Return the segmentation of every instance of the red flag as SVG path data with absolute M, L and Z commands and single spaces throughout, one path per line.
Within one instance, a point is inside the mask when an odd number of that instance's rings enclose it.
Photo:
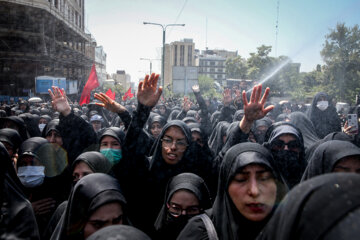
M 82 92 L 82 93 L 79 104 L 82 105 L 86 103 L 87 105 L 90 101 L 90 95 L 92 90 L 100 86 L 99 85 L 99 84 L 96 72 L 95 65 L 94 63 L 92 66 L 92 68 L 89 77 L 85 86 Z
M 113 91 L 109 88 L 107 92 L 105 94 L 111 98 L 113 100 L 115 100 L 115 92 L 111 92 Z
M 127 91 L 122 98 L 124 102 L 125 101 L 127 100 L 128 97 L 130 99 L 135 95 L 131 93 L 131 86 Z

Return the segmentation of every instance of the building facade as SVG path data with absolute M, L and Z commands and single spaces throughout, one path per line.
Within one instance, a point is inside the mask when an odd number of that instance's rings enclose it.
M 123 70 L 118 70 L 117 72 L 112 75 L 112 79 L 116 80 L 115 81 L 115 84 L 119 84 L 123 87 L 124 91 L 127 91 L 131 86 L 131 76 L 128 74 Z
M 164 87 L 170 86 L 171 89 L 173 82 L 173 67 L 182 67 L 185 69 L 185 67 L 195 67 L 195 44 L 192 39 L 184 39 L 182 40 L 173 42 L 169 44 L 166 44 L 165 49 L 165 65 L 164 69 L 165 69 Z M 178 68 L 177 68 L 177 71 L 182 71 Z
M 65 78 L 70 81 L 77 81 L 80 90 L 84 85 L 91 70 L 91 66 L 94 60 L 91 51 L 95 49 L 92 44 L 91 37 L 85 33 L 84 22 L 84 0 L 0 0 L 0 95 L 21 96 L 27 95 L 30 92 L 35 92 L 35 78 L 38 76 L 49 76 Z
M 106 60 L 107 56 L 102 46 L 98 46 L 96 47 L 95 48 L 95 63 L 99 84 L 101 87 L 107 78 L 106 67 Z
M 223 86 L 226 82 L 226 77 L 225 64 L 226 58 L 220 56 L 214 55 L 200 55 L 197 57 L 197 61 L 198 71 L 199 75 L 205 75 L 212 78 L 216 81 Z

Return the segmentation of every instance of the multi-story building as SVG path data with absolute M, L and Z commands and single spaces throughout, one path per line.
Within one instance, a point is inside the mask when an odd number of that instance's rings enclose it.
M 104 82 L 107 78 L 106 67 L 106 58 L 107 56 L 105 52 L 104 51 L 102 46 L 97 46 L 95 49 L 95 62 L 99 85 L 102 86 Z
M 166 87 L 173 84 L 173 67 L 183 67 L 184 69 L 187 67 L 195 67 L 195 44 L 192 39 L 184 39 L 182 40 L 173 42 L 169 44 L 166 44 L 165 49 L 165 65 L 164 70 L 165 68 L 164 75 L 165 75 L 164 82 L 164 86 Z
M 115 84 L 120 84 L 124 89 L 126 92 L 131 86 L 131 76 L 128 74 L 123 70 L 117 70 L 117 72 L 112 75 L 112 77 L 115 81 Z
M 25 93 L 35 91 L 35 78 L 38 76 L 49 76 L 66 78 L 66 80 L 77 81 L 79 90 L 85 84 L 94 60 L 88 50 L 94 49 L 89 34 L 85 34 L 84 21 L 84 0 L 0 0 L 0 95 L 22 96 Z
M 226 81 L 226 77 L 225 64 L 226 58 L 224 57 L 219 56 L 215 55 L 199 55 L 196 60 L 197 60 L 198 72 L 199 75 L 205 75 L 212 78 L 218 82 L 219 84 L 224 85 Z

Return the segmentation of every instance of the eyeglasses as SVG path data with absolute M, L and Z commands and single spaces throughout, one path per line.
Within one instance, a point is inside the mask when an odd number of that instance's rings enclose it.
M 290 151 L 299 152 L 300 150 L 300 145 L 299 141 L 295 140 L 291 141 L 287 143 L 284 142 L 284 141 L 277 139 L 278 140 L 274 140 L 271 144 L 271 148 L 276 151 L 283 150 L 284 150 L 286 145 Z
M 187 142 L 185 140 L 181 140 L 175 141 L 169 138 L 165 138 L 167 137 L 161 139 L 161 140 L 163 144 L 163 147 L 170 148 L 175 142 L 175 145 L 179 152 L 180 151 L 185 151 L 187 146 L 188 146 Z
M 192 206 L 188 208 L 184 209 L 182 209 L 182 207 L 177 204 L 173 203 L 168 203 L 167 205 L 169 212 L 172 216 L 177 217 L 181 216 L 184 211 L 185 213 L 185 215 L 195 215 L 199 214 L 202 210 L 199 206 Z

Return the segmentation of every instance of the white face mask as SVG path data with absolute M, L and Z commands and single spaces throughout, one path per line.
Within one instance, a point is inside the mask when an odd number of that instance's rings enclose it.
M 17 174 L 20 180 L 24 186 L 28 188 L 32 188 L 40 185 L 43 183 L 45 175 L 44 173 L 45 167 L 43 166 L 23 166 L 18 168 L 18 172 Z
M 317 108 L 322 111 L 326 110 L 328 107 L 328 101 L 320 101 L 318 102 L 317 103 Z
M 38 125 L 38 126 L 40 130 L 40 132 L 42 132 L 44 128 L 46 125 L 47 124 L 42 123 Z

